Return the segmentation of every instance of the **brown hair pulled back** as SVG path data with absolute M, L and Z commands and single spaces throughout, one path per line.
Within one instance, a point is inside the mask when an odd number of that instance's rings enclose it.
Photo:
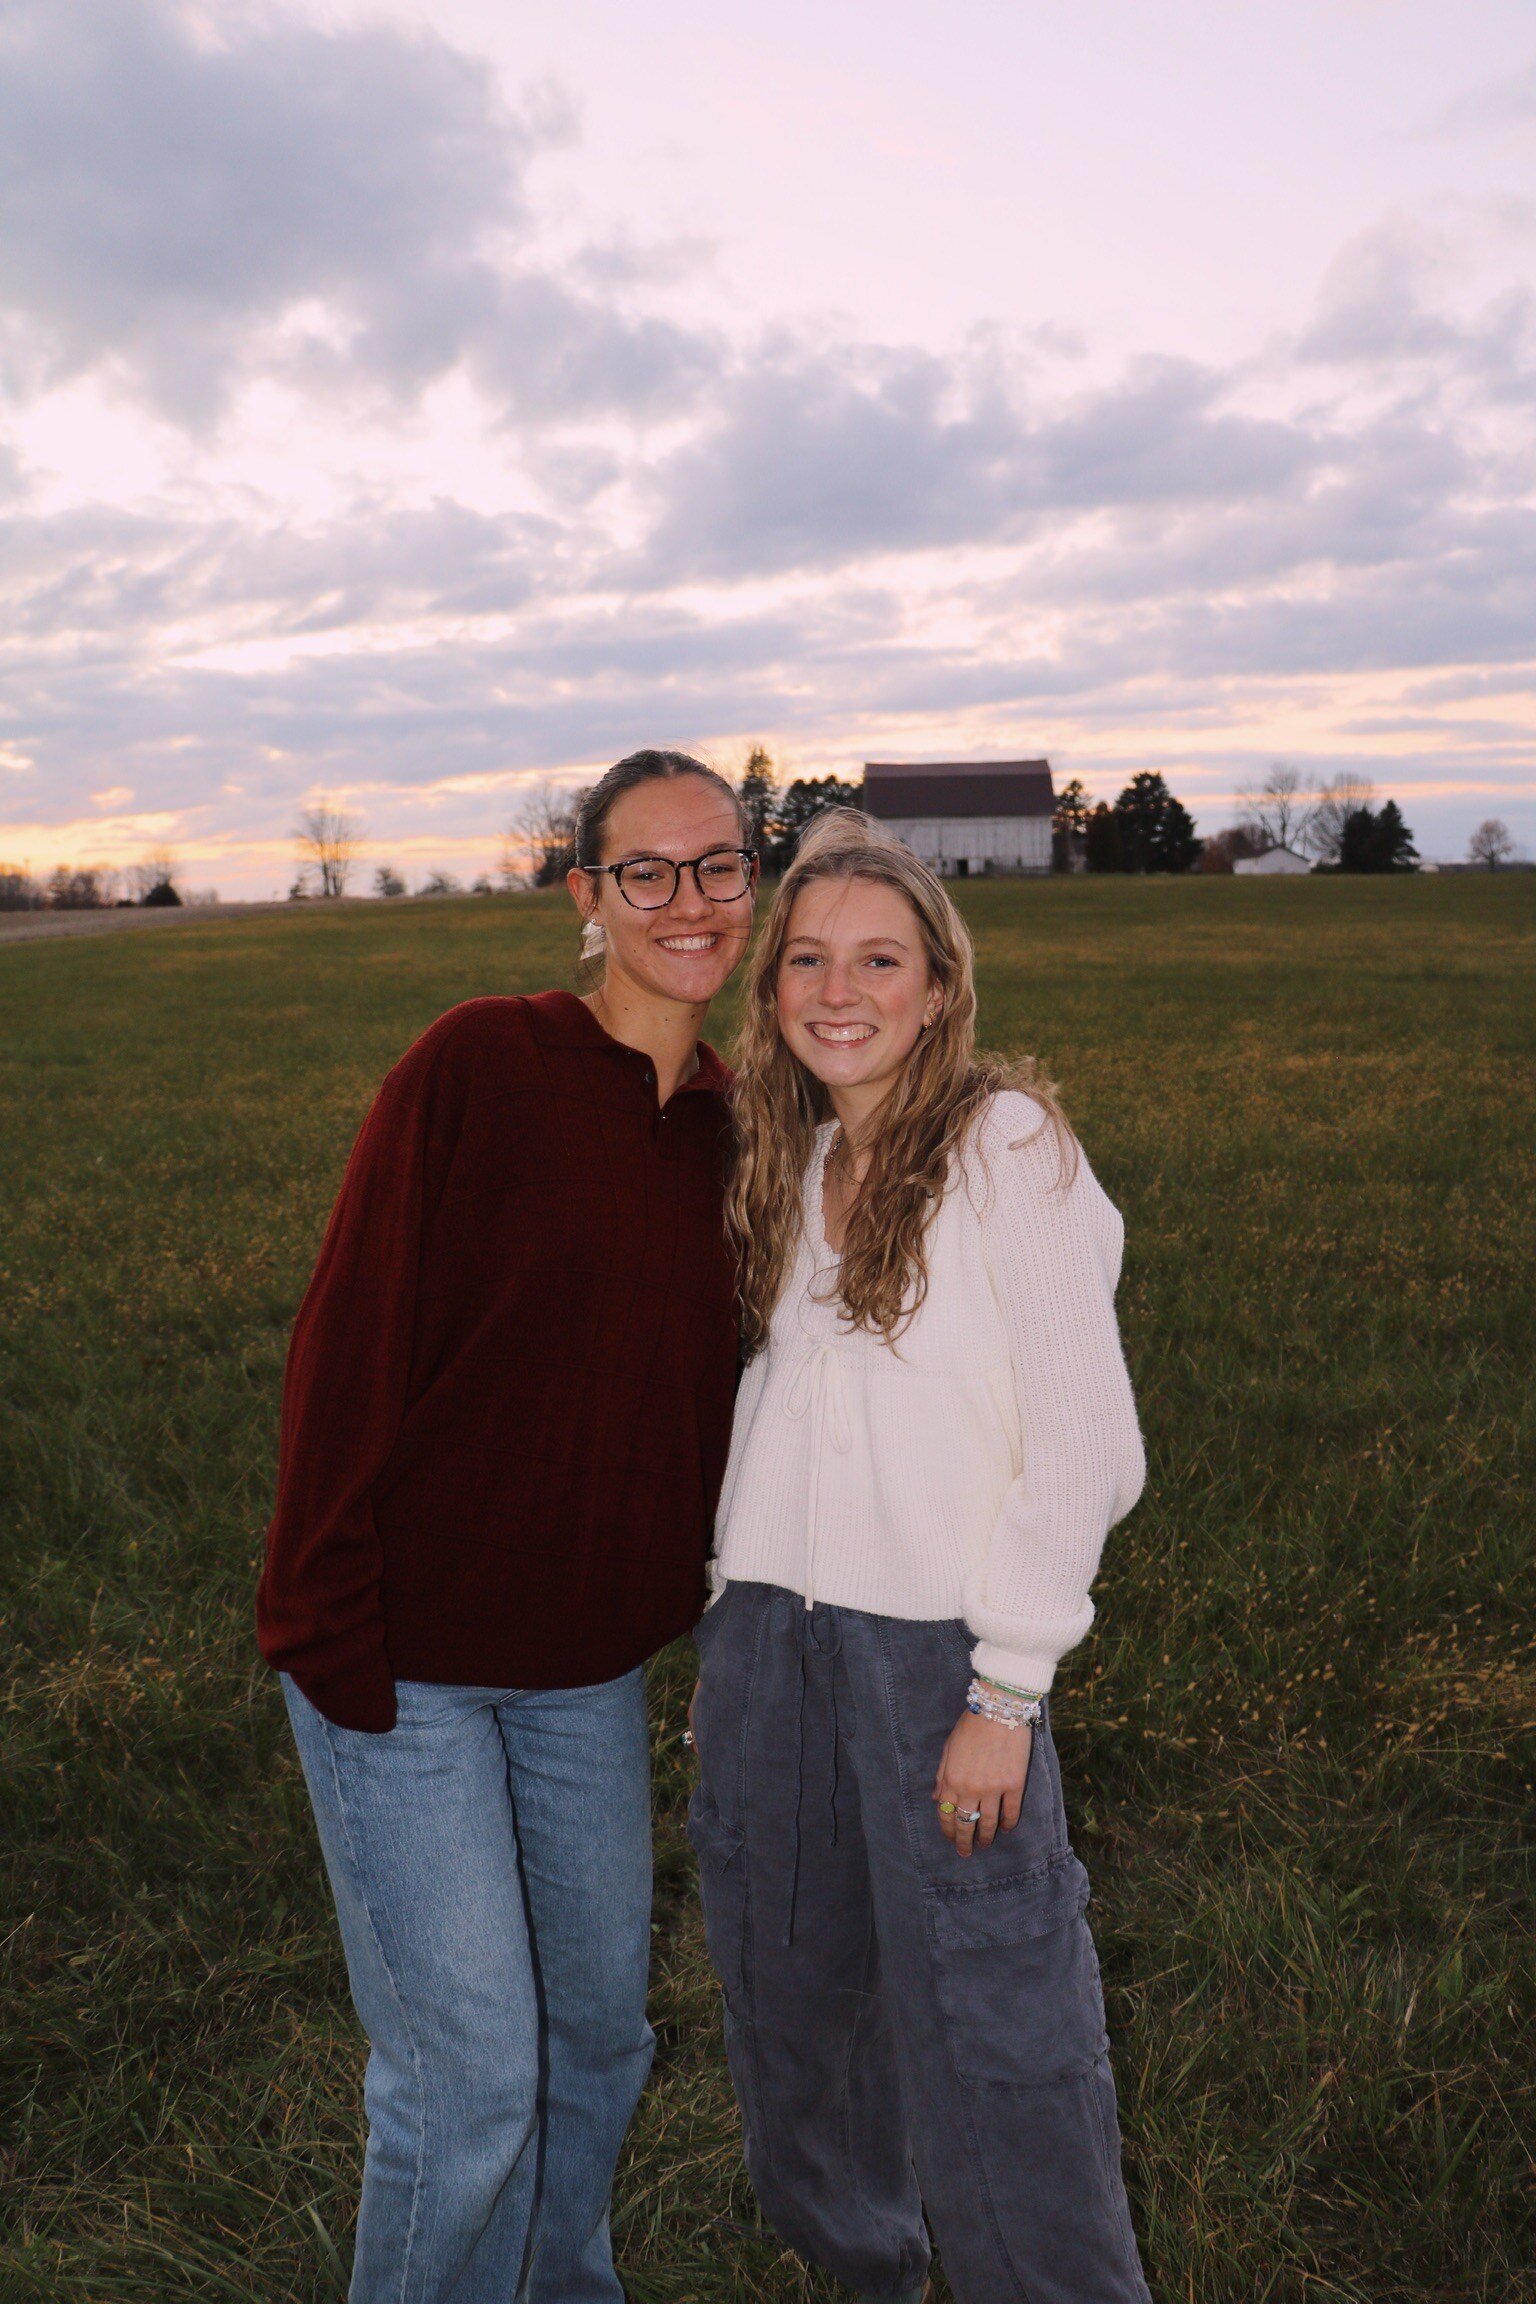
M 648 782 L 693 775 L 714 786 L 732 803 L 745 840 L 748 828 L 738 795 L 726 779 L 704 762 L 679 750 L 641 749 L 621 759 L 581 796 L 575 824 L 575 854 L 578 867 L 587 868 L 603 863 L 603 835 L 612 809 L 625 794 Z

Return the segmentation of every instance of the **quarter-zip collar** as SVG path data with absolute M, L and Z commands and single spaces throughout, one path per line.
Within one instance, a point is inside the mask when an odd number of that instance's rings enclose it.
M 599 1023 L 583 1000 L 568 992 L 557 990 L 530 996 L 527 1003 L 536 1039 L 544 1046 L 608 1054 L 621 1061 L 637 1074 L 654 1095 L 656 1069 L 649 1055 L 616 1039 Z M 730 1070 L 706 1041 L 696 1042 L 698 1062 L 694 1074 L 675 1089 L 673 1099 L 694 1092 L 724 1094 L 732 1083 Z

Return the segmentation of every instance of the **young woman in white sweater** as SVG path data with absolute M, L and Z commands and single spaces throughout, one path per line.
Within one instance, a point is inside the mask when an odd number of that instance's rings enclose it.
M 852 811 L 815 825 L 780 887 L 749 972 L 736 1099 L 740 1149 L 731 1214 L 742 1258 L 747 1347 L 692 1715 L 702 1772 L 690 1819 L 751 2174 L 766 2215 L 786 2241 L 866 2299 L 916 2304 L 927 2282 L 932 2231 L 958 2304 L 1148 2304 L 1124 2192 L 1086 1874 L 1069 1847 L 1046 1699 L 1059 1660 L 1090 1627 L 1090 1588 L 1107 1530 L 1140 1494 L 1143 1452 L 1113 1309 L 1123 1230 L 1043 1081 L 975 1057 L 971 942 L 940 882 L 898 840 Z

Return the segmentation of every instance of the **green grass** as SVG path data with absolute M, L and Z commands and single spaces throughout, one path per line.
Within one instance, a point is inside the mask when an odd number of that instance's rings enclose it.
M 1536 1659 L 1529 1608 L 1536 1133 L 1536 878 L 994 885 L 971 889 L 987 1040 L 1045 1058 L 1130 1229 L 1123 1315 L 1151 1449 L 1148 1496 L 1109 1545 L 1096 1634 L 1065 1668 L 1056 1715 L 1076 1835 L 1093 1873 L 1135 2205 L 1158 2304 L 1529 2304 L 1536 2296 L 1531 1885 Z M 572 938 L 560 903 L 538 898 L 304 914 L 0 949 L 0 1398 L 0 1706 L 3 1716 L 0 2299 L 338 2298 L 360 2158 L 360 2055 L 299 1776 L 249 1625 L 285 1335 L 352 1132 L 386 1064 L 427 1021 L 461 997 L 567 980 Z M 617 2217 L 626 2283 L 639 2304 L 825 2296 L 761 2231 L 743 2176 L 681 1829 L 684 1648 L 657 1666 L 659 2060 L 623 2172 Z

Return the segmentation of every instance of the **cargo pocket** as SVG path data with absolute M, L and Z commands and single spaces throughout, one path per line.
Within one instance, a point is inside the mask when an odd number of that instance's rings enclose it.
M 1108 2047 L 1098 1965 L 1085 1913 L 1089 1895 L 1088 1874 L 1069 1852 L 1043 1871 L 980 1886 L 934 1886 L 927 1890 L 927 1918 L 938 1993 L 959 2077 L 970 2085 L 1035 2086 L 1089 2070 Z
M 701 1900 L 708 1951 L 733 2016 L 741 2014 L 744 1991 L 745 1947 L 748 1909 L 744 1837 L 740 1829 L 728 1823 L 703 1792 L 696 1792 L 688 1813 L 687 1832 L 698 1859 Z

